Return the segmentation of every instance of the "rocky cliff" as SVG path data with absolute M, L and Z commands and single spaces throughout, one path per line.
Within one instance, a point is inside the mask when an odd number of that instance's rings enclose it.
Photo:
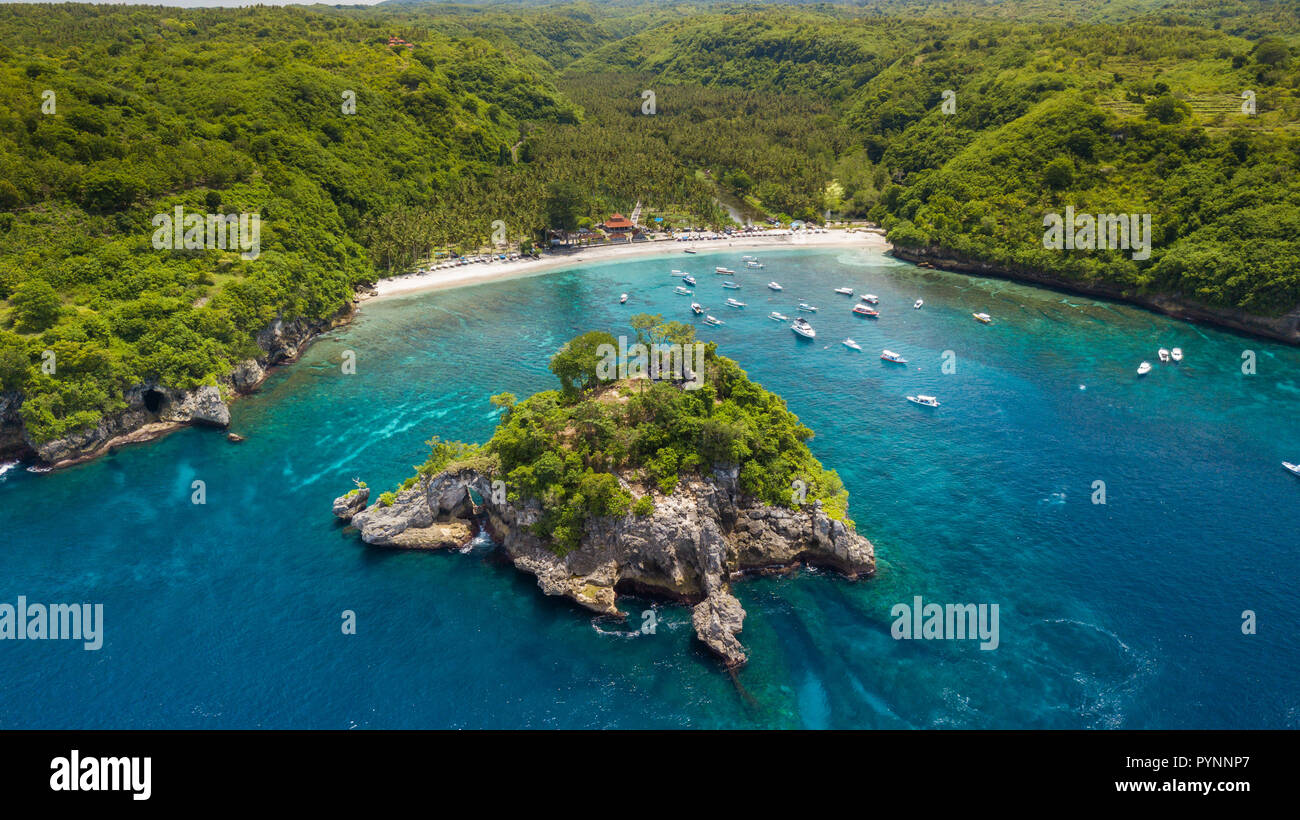
M 535 576 L 544 594 L 562 596 L 595 613 L 623 617 L 617 606 L 620 592 L 670 599 L 693 607 L 693 624 L 697 637 L 729 666 L 744 664 L 748 654 L 737 638 L 746 614 L 730 588 L 732 580 L 750 571 L 765 571 L 809 564 L 830 567 L 853 579 L 874 574 L 874 552 L 871 543 L 838 520 L 830 519 L 817 504 L 794 510 L 753 503 L 739 491 L 736 470 L 716 471 L 706 479 L 684 480 L 671 495 L 652 494 L 656 506 L 652 515 L 589 519 L 579 547 L 560 556 L 531 533 L 542 512 L 538 501 L 494 503 L 491 481 L 474 471 L 466 470 L 422 478 L 387 506 L 376 504 L 364 509 L 356 494 L 334 500 L 333 514 L 352 523 L 366 543 L 383 547 L 428 549 L 455 548 L 467 543 L 477 522 L 481 522 L 517 568 Z M 625 490 L 637 491 L 624 481 Z
M 183 426 L 202 425 L 223 428 L 230 424 L 229 399 L 254 391 L 266 379 L 270 367 L 295 360 L 315 336 L 347 321 L 353 312 L 350 304 L 330 318 L 313 322 L 301 319 L 291 321 L 275 320 L 256 336 L 256 341 L 263 355 L 238 363 L 221 386 L 206 385 L 186 390 L 176 389 L 151 381 L 130 387 L 123 394 L 126 409 L 102 417 L 95 426 L 52 441 L 38 443 L 32 440 L 24 427 L 20 413 L 22 398 L 18 393 L 0 393 L 0 457 L 21 457 L 33 459 L 50 468 L 60 468 L 92 459 L 117 446 L 150 440 Z
M 947 249 L 936 247 L 908 247 L 895 245 L 891 252 L 895 257 L 915 263 L 926 263 L 940 269 L 1031 283 L 1064 291 L 1129 303 L 1179 319 L 1203 323 L 1294 345 L 1300 345 L 1300 306 L 1281 316 L 1272 317 L 1253 314 L 1237 309 L 1204 305 L 1177 294 L 1139 293 L 1108 282 L 1099 281 L 1093 282 L 1073 280 L 1018 266 L 1004 266 L 963 256 Z

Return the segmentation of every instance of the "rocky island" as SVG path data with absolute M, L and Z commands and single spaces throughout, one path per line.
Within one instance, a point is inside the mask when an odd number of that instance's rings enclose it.
M 649 316 L 639 342 L 627 348 L 606 333 L 589 333 L 570 342 L 551 361 L 563 389 L 543 392 L 519 403 L 508 393 L 492 398 L 505 412 L 492 440 L 482 446 L 431 440 L 432 456 L 402 486 L 370 503 L 370 489 L 363 484 L 333 502 L 334 516 L 351 523 L 370 546 L 409 549 L 460 548 L 485 529 L 516 568 L 535 576 L 543 593 L 564 596 L 592 612 L 620 618 L 619 594 L 653 597 L 692 606 L 695 635 L 731 668 L 745 663 L 748 654 L 737 637 L 746 615 L 730 583 L 747 573 L 787 570 L 806 564 L 828 567 L 854 580 L 874 574 L 874 549 L 847 518 L 847 493 L 836 474 L 823 468 L 804 443 L 812 435 L 777 397 L 749 380 L 736 363 L 717 354 L 715 344 L 699 345 L 696 366 L 664 371 L 646 365 L 648 351 L 694 348 L 692 328 Z M 616 371 L 611 349 L 632 360 Z

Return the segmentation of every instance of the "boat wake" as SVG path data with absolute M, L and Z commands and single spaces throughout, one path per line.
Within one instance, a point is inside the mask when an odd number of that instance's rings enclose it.
M 1095 624 L 1068 618 L 1042 619 L 1040 624 L 1051 628 L 1051 652 L 1037 653 L 1040 658 L 1052 658 L 1056 660 L 1035 662 L 1052 668 L 1056 678 L 1065 684 L 1061 706 L 1094 728 L 1122 728 L 1127 720 L 1127 708 L 1144 683 L 1154 675 L 1158 664 L 1153 657 L 1135 649 L 1113 632 Z

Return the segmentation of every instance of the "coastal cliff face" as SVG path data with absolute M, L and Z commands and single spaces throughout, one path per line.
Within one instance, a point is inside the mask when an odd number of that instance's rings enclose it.
M 693 607 L 692 620 L 697 637 L 730 667 L 742 665 L 749 656 L 737 637 L 746 613 L 731 592 L 731 581 L 747 572 L 779 570 L 809 564 L 830 567 L 853 579 L 874 574 L 874 550 L 869 541 L 841 522 L 828 517 L 818 504 L 795 510 L 756 504 L 739 493 L 736 470 L 716 471 L 706 479 L 683 480 L 671 495 L 653 494 L 653 514 L 588 519 L 579 547 L 559 556 L 530 529 L 543 515 L 538 501 L 494 503 L 491 481 L 470 469 L 422 478 L 386 507 L 377 504 L 353 513 L 358 495 L 342 496 L 334 502 L 334 514 L 356 526 L 364 542 L 375 546 L 414 549 L 457 548 L 470 541 L 475 511 L 517 569 L 534 575 L 544 594 L 563 596 L 592 612 L 623 618 L 617 606 L 620 592 L 664 598 Z M 470 490 L 482 501 L 476 506 Z
M 1071 280 L 1038 271 L 1012 266 L 1003 266 L 976 259 L 970 259 L 946 249 L 937 247 L 908 247 L 895 245 L 891 252 L 896 257 L 914 263 L 928 263 L 940 269 L 1031 283 L 1076 293 L 1130 303 L 1176 318 L 1200 322 L 1300 346 L 1300 306 L 1280 317 L 1261 316 L 1235 309 L 1204 305 L 1175 294 L 1144 294 L 1132 292 L 1108 283 Z
M 0 457 L 34 458 L 44 466 L 57 469 L 90 460 L 117 446 L 151 440 L 183 426 L 198 425 L 226 428 L 230 421 L 228 400 L 255 391 L 268 375 L 268 369 L 275 365 L 294 361 L 316 336 L 350 319 L 353 307 L 349 305 L 328 319 L 314 322 L 300 319 L 289 321 L 277 319 L 257 335 L 256 341 L 264 355 L 238 363 L 222 386 L 206 385 L 186 390 L 175 389 L 153 381 L 133 386 L 124 392 L 125 409 L 102 417 L 95 426 L 52 441 L 38 443 L 31 440 L 19 414 L 23 398 L 17 393 L 0 393 Z

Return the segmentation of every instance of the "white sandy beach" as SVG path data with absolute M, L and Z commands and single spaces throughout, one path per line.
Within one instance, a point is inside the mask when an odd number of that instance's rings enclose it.
M 803 233 L 772 236 L 742 236 L 686 241 L 663 240 L 625 245 L 600 246 L 565 252 L 547 252 L 538 259 L 482 262 L 421 273 L 414 272 L 380 280 L 371 299 L 532 275 L 582 263 L 655 255 L 675 255 L 681 258 L 680 267 L 687 268 L 690 257 L 684 250 L 690 248 L 700 253 L 770 249 L 833 247 L 885 251 L 892 247 L 881 234 L 864 230 L 852 231 L 830 230 L 824 233 Z

